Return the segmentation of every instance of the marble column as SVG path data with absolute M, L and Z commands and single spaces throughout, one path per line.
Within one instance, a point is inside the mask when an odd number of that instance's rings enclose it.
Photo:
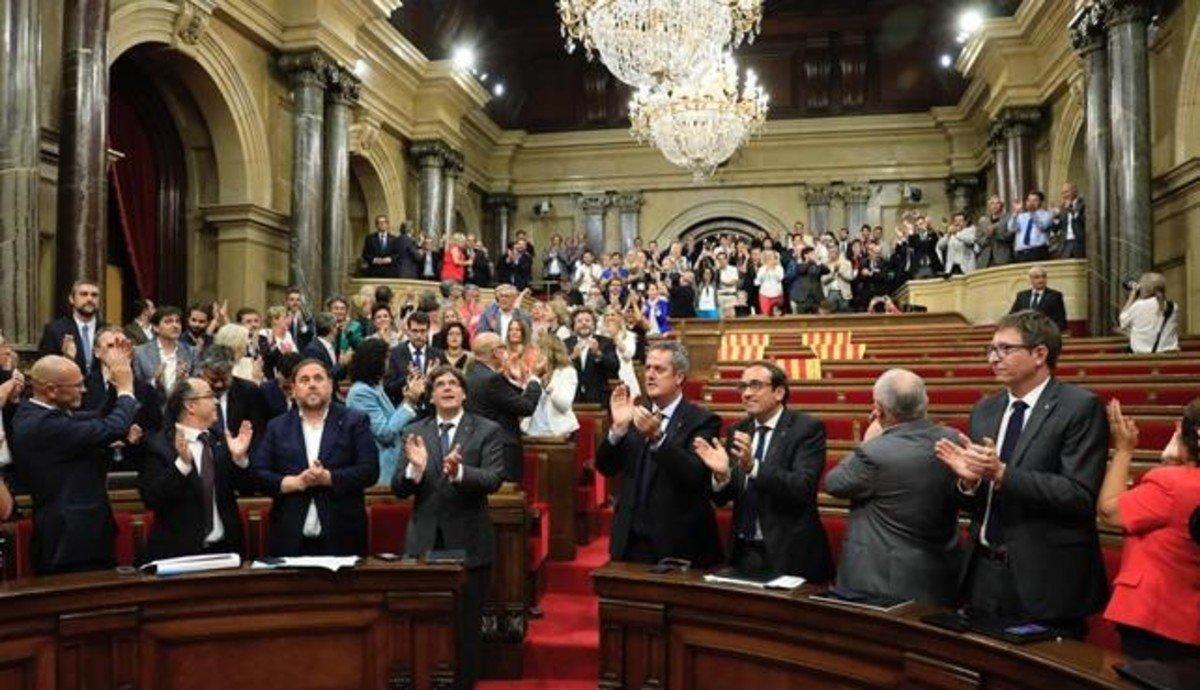
M 980 185 L 979 177 L 974 174 L 955 174 L 946 179 L 946 189 L 950 213 L 965 212 L 969 223 L 974 221 L 978 192 Z
M 1113 174 L 1112 227 L 1118 239 L 1112 274 L 1115 281 L 1136 277 L 1152 268 L 1151 155 L 1149 97 L 1148 26 L 1151 15 L 1150 3 L 1145 0 L 1107 0 L 1108 12 L 1106 17 L 1107 43 L 1110 71 L 1110 113 Z
M 597 257 L 609 250 L 606 242 L 605 217 L 610 200 L 606 194 L 592 194 L 579 197 L 577 204 L 584 214 L 583 222 L 587 245 Z
M 1104 335 L 1111 332 L 1116 307 L 1120 304 L 1120 281 L 1111 272 L 1112 246 L 1110 190 L 1110 152 L 1109 69 L 1103 7 L 1094 1 L 1077 15 L 1070 28 L 1072 44 L 1083 60 L 1085 92 L 1085 129 L 1086 163 L 1090 192 L 1087 202 L 1085 237 L 1088 266 L 1088 322 L 1091 335 Z
M 326 77 L 333 62 L 319 49 L 285 54 L 279 58 L 279 66 L 289 77 L 293 95 L 293 146 L 290 255 L 290 282 L 298 287 L 311 305 L 319 304 L 324 296 L 322 281 L 322 225 L 324 181 L 323 150 Z
M 989 125 L 988 146 L 992 153 L 993 161 L 993 173 L 996 184 L 996 193 L 1002 201 L 1006 210 L 1008 209 L 1012 200 L 1009 195 L 1008 151 L 1002 123 L 998 120 L 994 120 Z
M 109 0 L 64 0 L 63 7 L 62 71 L 59 134 L 59 162 L 57 200 L 56 259 L 56 299 L 65 296 L 74 280 L 87 278 L 100 284 L 102 295 L 107 253 L 106 229 L 107 211 L 107 110 L 108 88 L 107 41 L 109 15 Z
M 443 212 L 444 200 L 443 183 L 445 162 L 451 155 L 451 149 L 442 140 L 424 140 L 413 142 L 410 149 L 411 156 L 417 161 L 420 172 L 420 193 L 419 228 L 422 235 L 433 237 L 439 237 L 444 230 Z
M 809 228 L 814 235 L 818 235 L 823 232 L 836 230 L 830 226 L 830 214 L 831 194 L 829 189 L 825 187 L 810 187 L 805 190 L 805 200 L 808 207 Z
M 485 213 L 489 220 L 489 231 L 485 242 L 493 256 L 500 256 L 501 252 L 508 246 L 511 218 L 517 207 L 517 201 L 514 195 L 507 193 L 494 193 L 484 197 L 483 202 Z
M 0 59 L 0 101 L 4 106 L 0 113 L 0 260 L 0 330 L 12 342 L 26 345 L 34 343 L 37 336 L 37 271 L 39 156 L 40 25 L 38 0 L 9 0 L 0 7 L 0 35 L 6 38 Z
M 1042 122 L 1042 110 L 1036 107 L 1013 107 L 1005 110 L 1001 116 L 1007 149 L 1008 189 L 1009 202 L 1023 198 L 1037 186 L 1034 171 L 1034 146 L 1037 127 Z
M 327 85 L 325 97 L 323 144 L 323 164 L 322 271 L 322 282 L 326 297 L 341 293 L 351 268 L 347 260 L 349 250 L 349 130 L 352 118 L 352 110 L 359 98 L 360 82 L 350 71 L 331 65 L 326 74 Z
M 863 224 L 868 224 L 867 211 L 871 196 L 871 191 L 868 187 L 852 186 L 846 190 L 843 196 L 844 200 L 846 225 L 854 235 Z
M 618 209 L 620 233 L 621 250 L 624 254 L 633 249 L 635 240 L 640 236 L 640 210 L 644 202 L 644 198 L 642 192 L 629 192 L 615 195 L 612 201 L 613 205 Z
M 444 162 L 443 173 L 443 225 L 442 232 L 447 237 L 455 231 L 455 202 L 457 190 L 457 182 L 464 168 L 462 153 L 452 151 Z

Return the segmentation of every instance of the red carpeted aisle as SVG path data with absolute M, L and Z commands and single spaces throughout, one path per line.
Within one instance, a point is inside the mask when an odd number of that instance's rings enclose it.
M 598 603 L 593 591 L 589 573 L 608 561 L 608 538 L 602 538 L 578 549 L 575 561 L 546 563 L 546 591 L 540 603 L 544 617 L 530 622 L 524 653 L 524 679 L 509 681 L 480 681 L 476 686 L 481 690 L 595 690 L 598 678 Z

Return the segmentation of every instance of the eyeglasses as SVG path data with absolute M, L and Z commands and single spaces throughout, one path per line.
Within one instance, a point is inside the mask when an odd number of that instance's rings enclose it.
M 59 388 L 63 388 L 82 389 L 86 387 L 86 382 L 82 379 L 78 381 L 73 383 L 56 383 L 52 384 Z
M 994 355 L 999 359 L 1005 359 L 1012 353 L 1018 350 L 1032 351 L 1033 347 L 1020 344 L 998 343 L 1000 344 L 989 345 L 985 346 L 984 351 L 985 357 L 989 359 Z
M 752 392 L 757 392 L 770 385 L 771 383 L 759 380 L 754 380 L 750 381 L 740 381 L 736 383 L 736 389 L 740 392 L 744 392 L 748 390 Z
M 185 397 L 184 400 L 188 401 L 208 399 L 215 399 L 215 395 L 211 393 L 210 394 L 189 396 Z

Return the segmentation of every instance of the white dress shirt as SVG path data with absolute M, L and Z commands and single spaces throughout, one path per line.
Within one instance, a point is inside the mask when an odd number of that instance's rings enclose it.
M 464 410 L 460 409 L 457 415 L 451 418 L 442 418 L 439 413 L 436 418 L 439 441 L 441 433 L 440 424 L 447 423 L 452 425 L 448 430 L 449 449 L 453 449 L 455 440 L 464 415 Z M 416 484 L 421 482 L 423 475 L 423 470 L 418 472 L 410 462 L 406 467 L 405 476 Z M 456 476 L 449 480 L 453 483 L 457 483 L 461 481 L 463 476 L 463 466 L 460 462 Z M 427 454 L 435 451 L 432 449 L 427 449 Z M 439 447 L 436 452 L 441 452 Z
M 751 435 L 752 446 L 751 451 L 753 456 L 760 455 L 765 459 L 770 448 L 770 444 L 784 409 L 781 405 L 772 418 L 761 424 L 756 421 L 754 430 Z M 752 479 L 756 479 L 759 471 L 760 460 L 754 459 L 750 473 L 745 474 L 743 488 Z M 731 477 L 719 483 L 714 475 L 712 482 L 714 492 L 721 491 L 731 481 Z M 763 536 L 761 525 L 761 519 L 756 522 L 755 539 L 762 540 Z M 754 438 L 758 436 L 757 429 L 762 426 L 770 428 L 762 436 L 761 441 Z M 761 445 L 761 452 L 758 451 Z
M 11 454 L 4 431 L 4 420 L 3 409 L 0 407 L 0 469 L 12 463 L 12 459 Z
M 997 452 L 1002 448 L 1004 443 L 1008 424 L 1013 412 L 1013 405 L 1018 399 L 1026 403 L 1025 417 L 1022 426 L 1022 434 L 1028 425 L 1029 421 L 1035 410 L 1038 402 L 1050 380 L 1049 376 L 1048 378 L 1024 396 L 1017 399 L 1011 392 L 1007 392 L 1008 404 L 1000 422 L 998 434 L 995 440 Z M 992 546 L 987 543 L 985 534 L 992 506 L 994 491 L 994 482 L 989 482 L 986 506 L 984 515 L 979 533 L 980 542 L 986 546 Z M 973 491 L 963 493 L 973 494 Z
M 312 468 L 319 459 L 319 455 L 325 423 L 328 413 L 328 407 L 322 415 L 318 424 L 314 425 L 309 424 L 301 414 L 302 430 L 305 444 L 305 448 L 309 467 Z M 316 505 L 314 500 L 310 500 L 309 506 L 302 530 L 303 536 L 310 538 L 319 538 L 323 532 Z
M 161 340 L 155 340 L 156 344 L 158 348 L 160 361 L 163 373 L 163 386 L 165 391 L 169 392 L 173 390 L 178 377 L 178 357 L 180 345 L 176 342 L 175 346 L 169 355 L 164 350 Z
M 185 437 L 192 460 L 192 464 L 186 463 L 182 457 L 176 457 L 175 466 L 184 477 L 189 476 L 194 469 L 201 476 L 210 471 L 215 472 L 215 468 L 208 468 L 203 465 L 203 445 L 199 439 L 200 435 L 206 431 L 182 424 L 177 424 L 176 428 L 182 431 Z M 224 538 L 225 532 L 217 506 L 216 495 L 214 491 L 213 502 L 213 529 L 205 536 L 204 544 L 210 544 L 218 542 Z M 249 464 L 249 458 L 245 457 L 241 459 L 232 458 L 233 462 L 240 468 L 245 469 Z
M 652 412 L 662 415 L 659 429 L 660 433 L 658 440 L 650 445 L 650 450 L 657 450 L 662 444 L 665 439 L 670 420 L 673 416 L 677 408 L 682 401 L 683 396 L 681 391 L 666 407 L 658 408 L 657 405 L 652 406 Z M 610 427 L 608 434 L 608 439 L 611 445 L 616 445 L 624 436 L 624 434 L 616 435 Z

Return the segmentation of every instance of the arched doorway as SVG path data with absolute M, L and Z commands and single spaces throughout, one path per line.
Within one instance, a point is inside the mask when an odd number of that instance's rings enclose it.
M 762 239 L 767 233 L 762 227 L 755 223 L 745 219 L 733 217 L 710 218 L 694 224 L 680 233 L 679 239 L 685 242 L 692 240 L 702 242 L 708 238 L 723 235 L 732 235 L 735 241 L 743 238 L 750 242 Z

